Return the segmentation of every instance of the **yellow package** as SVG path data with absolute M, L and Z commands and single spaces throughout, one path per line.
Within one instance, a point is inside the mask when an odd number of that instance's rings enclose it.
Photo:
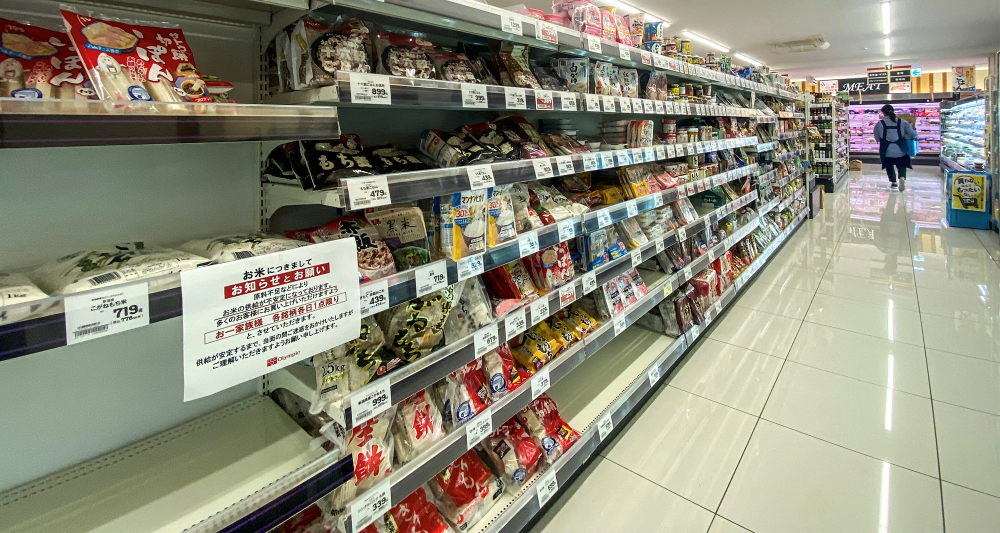
M 569 311 L 569 318 L 579 325 L 582 329 L 584 331 L 583 336 L 589 335 L 593 331 L 598 328 L 600 324 L 596 320 L 583 310 L 577 306 L 572 306 Z
M 574 344 L 583 338 L 583 334 L 578 325 L 559 319 L 553 319 L 551 326 L 552 330 L 568 345 Z
M 621 189 L 612 185 L 607 185 L 605 184 L 596 186 L 595 190 L 601 195 L 604 205 L 613 205 L 619 203 L 624 202 L 624 198 Z
M 544 338 L 549 344 L 553 357 L 563 351 L 568 345 L 564 343 L 560 337 L 544 320 L 532 328 L 534 333 Z
M 533 328 L 524 334 L 522 343 L 518 350 L 514 351 L 513 355 L 515 360 L 528 369 L 534 371 L 541 369 L 554 355 L 550 341 L 543 336 L 539 334 Z
M 649 194 L 644 175 L 641 166 L 632 166 L 628 167 L 623 167 L 618 169 L 618 175 L 626 194 L 630 198 L 638 198 Z

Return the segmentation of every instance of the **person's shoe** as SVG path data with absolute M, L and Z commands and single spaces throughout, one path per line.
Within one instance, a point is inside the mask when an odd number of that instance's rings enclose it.
M 892 190 L 898 190 L 898 187 L 896 182 L 892 182 L 890 188 Z
M 906 191 L 905 190 L 905 178 L 900 178 L 898 182 L 898 188 L 900 192 Z

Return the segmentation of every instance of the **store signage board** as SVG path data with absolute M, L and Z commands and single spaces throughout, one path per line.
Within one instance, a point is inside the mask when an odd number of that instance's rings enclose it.
M 839 80 L 820 80 L 819 82 L 820 94 L 834 94 L 838 91 L 839 85 Z
M 889 86 L 887 82 L 872 84 L 865 78 L 852 78 L 848 79 L 839 79 L 839 90 L 849 92 L 853 94 L 861 93 L 862 94 L 888 94 Z
M 204 397 L 279 369 L 356 338 L 360 329 L 360 289 L 357 271 L 357 250 L 353 239 L 341 239 L 310 246 L 187 271 L 181 273 L 183 340 L 184 400 L 189 401 Z
M 889 71 L 883 68 L 879 69 L 868 69 L 867 74 L 867 82 L 870 84 L 878 84 L 887 83 L 889 76 Z

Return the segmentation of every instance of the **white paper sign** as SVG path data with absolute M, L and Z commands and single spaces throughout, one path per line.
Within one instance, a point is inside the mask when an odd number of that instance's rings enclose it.
M 655 106 L 653 101 L 645 98 L 642 102 L 643 113 L 648 114 L 653 114 L 655 110 Z
M 545 474 L 540 477 L 536 485 L 537 485 L 536 493 L 539 505 L 540 508 L 544 506 L 558 490 L 558 486 L 555 469 L 551 467 Z
M 631 47 L 623 44 L 619 44 L 619 50 L 620 58 L 627 61 L 631 61 Z
M 642 262 L 642 255 L 641 250 L 636 250 L 630 253 L 632 267 L 635 268 L 639 266 Z
M 354 392 L 351 396 L 350 406 L 351 410 L 352 427 L 358 427 L 366 421 L 386 410 L 392 406 L 391 390 L 389 380 L 382 379 Z
M 614 318 L 613 323 L 614 334 L 615 338 L 627 329 L 627 321 L 625 315 L 619 315 Z
M 654 110 L 656 114 L 664 114 L 666 113 L 664 105 L 664 102 L 657 100 L 655 101 L 654 102 Z
M 507 339 L 509 339 L 525 331 L 527 327 L 526 317 L 524 308 L 520 308 L 510 313 L 505 319 L 504 324 L 504 334 Z
M 543 21 L 536 21 L 536 38 L 542 41 L 554 44 L 558 44 L 558 34 L 557 27 L 555 24 Z
M 526 92 L 524 88 L 508 87 L 504 87 L 506 105 L 507 109 L 527 110 L 527 105 Z
M 534 302 L 530 304 L 529 308 L 531 319 L 531 324 L 532 326 L 540 322 L 549 316 L 549 304 L 548 306 L 549 299 L 547 296 L 543 296 Z
M 587 47 L 588 51 L 595 53 L 602 53 L 602 47 L 601 38 L 597 36 L 588 34 L 583 34 L 587 42 Z
M 148 283 L 135 284 L 114 286 L 104 290 L 66 296 L 64 300 L 64 307 L 66 338 L 66 344 L 69 345 L 149 325 Z
M 561 102 L 561 111 L 578 111 L 578 99 L 576 93 L 572 92 L 560 92 Z
M 441 260 L 417 268 L 415 271 L 416 291 L 418 297 L 446 288 L 448 284 L 447 270 L 445 261 Z
M 466 426 L 467 438 L 467 449 L 471 449 L 488 435 L 493 432 L 492 417 L 492 408 L 487 408 L 478 415 Z
M 593 171 L 598 169 L 598 164 L 597 155 L 593 153 L 583 153 L 582 156 L 583 164 L 583 168 L 585 172 Z
M 599 229 L 608 226 L 612 224 L 612 219 L 610 214 L 608 210 L 604 209 L 598 211 L 597 216 Z
M 638 210 L 636 200 L 627 200 L 626 203 L 626 207 L 627 217 L 630 218 L 638 215 Z
M 648 371 L 648 378 L 651 388 L 660 378 L 660 372 L 659 367 L 660 366 L 656 365 Z
M 549 158 L 542 158 L 540 159 L 533 159 L 532 162 L 534 169 L 536 179 L 542 179 L 554 177 L 554 172 L 551 164 Z
M 668 68 L 669 63 L 667 58 L 661 55 L 653 55 L 653 63 L 654 67 L 662 69 Z
M 493 171 L 491 165 L 485 164 L 487 165 L 478 165 L 466 167 L 468 176 L 470 181 L 470 188 L 474 190 L 477 189 L 483 189 L 493 187 L 495 186 L 495 180 Z
M 494 322 L 484 327 L 474 333 L 474 343 L 475 355 L 477 358 L 498 347 L 499 343 L 498 325 Z
M 685 227 L 680 227 L 676 229 L 677 242 L 682 242 L 686 240 L 687 236 Z
M 457 263 L 457 271 L 458 281 L 460 281 L 474 277 L 483 274 L 484 270 L 484 255 L 482 254 L 475 255 L 460 259 Z
M 670 144 L 665 146 L 665 153 L 667 158 L 671 158 L 676 157 L 676 148 L 674 145 Z
M 689 264 L 689 266 L 684 267 L 683 272 L 686 280 L 690 280 L 693 276 L 692 272 L 692 268 Z
M 381 516 L 388 512 L 391 506 L 391 489 L 390 480 L 386 479 L 353 501 L 350 507 L 352 530 L 359 532 L 372 523 L 376 518 Z
M 361 311 L 362 317 L 373 315 L 389 308 L 388 285 L 388 280 L 383 279 L 370 282 L 361 287 L 362 292 L 361 299 Z
M 633 113 L 643 113 L 643 107 L 642 100 L 638 98 L 631 98 L 631 108 Z
M 665 251 L 665 244 L 663 240 L 658 238 L 655 242 L 655 251 L 657 254 Z
M 638 148 L 634 148 L 629 150 L 630 155 L 633 163 L 639 163 L 644 162 L 644 155 L 642 149 Z
M 519 254 L 520 257 L 525 257 L 539 251 L 539 246 L 538 237 L 536 232 L 532 232 L 520 235 L 518 238 Z
M 585 97 L 585 110 L 589 112 L 601 112 L 601 101 L 598 95 L 592 94 L 586 94 Z
M 545 367 L 537 371 L 531 379 L 531 387 L 532 401 L 550 388 L 551 382 L 549 368 Z
M 601 155 L 602 169 L 606 169 L 615 167 L 615 161 L 614 163 L 613 153 L 609 151 L 604 151 L 599 154 Z
M 558 222 L 557 228 L 558 234 L 560 242 L 567 241 L 575 236 L 575 225 L 576 219 L 569 219 Z
M 596 273 L 592 271 L 585 274 L 582 278 L 582 284 L 583 294 L 588 294 L 593 291 L 597 289 Z
M 462 101 L 463 108 L 488 108 L 487 94 L 485 86 L 476 84 L 466 83 L 461 83 Z
M 632 113 L 632 106 L 630 98 L 621 98 L 617 101 L 619 102 L 620 112 L 625 113 Z
M 360 293 L 357 270 L 357 250 L 353 239 L 341 239 L 295 249 L 182 272 L 184 400 L 188 401 L 204 397 L 297 362 L 330 348 L 357 338 L 360 327 Z
M 372 74 L 350 73 L 350 79 L 351 99 L 352 103 L 374 104 L 387 105 L 391 105 L 391 89 L 389 81 L 389 76 L 384 75 Z
M 614 152 L 615 164 L 618 166 L 625 166 L 631 164 L 628 151 L 626 150 L 617 150 Z
M 503 32 L 512 33 L 519 36 L 522 35 L 522 22 L 519 15 L 512 13 L 503 13 L 501 16 L 501 29 Z
M 658 145 L 654 147 L 655 153 L 655 160 L 662 160 L 666 158 L 666 148 L 662 145 Z
M 613 96 L 604 95 L 601 97 L 602 111 L 607 112 L 616 112 L 617 110 L 615 105 L 615 101 Z
M 562 176 L 563 175 L 567 175 L 575 173 L 573 161 L 571 156 L 555 156 L 556 168 L 556 175 Z
M 357 210 L 391 204 L 391 198 L 386 176 L 382 175 L 372 176 L 373 177 L 345 179 L 348 192 L 348 197 L 351 210 Z
M 564 308 L 573 303 L 576 299 L 576 295 L 575 284 L 571 283 L 560 287 L 559 291 L 560 309 Z

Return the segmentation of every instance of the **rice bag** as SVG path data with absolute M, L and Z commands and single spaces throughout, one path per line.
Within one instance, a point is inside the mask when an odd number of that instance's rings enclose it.
M 435 212 L 439 214 L 440 221 L 438 234 L 440 239 L 439 249 L 444 256 L 455 261 L 467 257 L 485 252 L 487 245 L 487 216 L 488 206 L 486 189 L 478 189 L 435 198 Z
M 336 219 L 316 228 L 302 230 L 286 233 L 286 235 L 295 236 L 314 243 L 326 242 L 346 238 L 353 238 L 356 244 L 359 276 L 361 283 L 376 279 L 397 273 L 390 249 L 380 237 L 377 230 L 361 215 L 349 215 Z
M 502 480 L 496 478 L 475 452 L 470 449 L 454 462 L 432 478 L 428 485 L 436 501 L 437 507 L 447 521 L 459 531 L 466 531 L 481 520 L 503 493 L 504 487 Z
M 388 348 L 399 357 L 408 362 L 413 362 L 429 354 L 444 342 L 444 324 L 451 310 L 454 294 L 454 286 L 409 301 L 380 313 L 376 319 L 388 342 Z
M 350 501 L 386 478 L 392 473 L 394 444 L 389 425 L 395 414 L 395 406 L 390 408 L 361 424 L 348 430 L 336 422 L 330 422 L 319 430 L 345 458 L 348 454 L 353 458 L 354 472 L 352 479 L 337 487 L 329 496 L 332 509 L 343 510 Z
M 208 264 L 210 259 L 191 251 L 186 245 L 177 250 L 144 245 L 143 241 L 111 245 L 107 245 L 72 253 L 45 264 L 34 271 L 29 277 L 42 291 L 51 296 L 67 294 L 180 272 Z M 279 237 L 267 236 L 278 241 L 287 241 Z M 157 286 L 151 282 L 150 290 Z
M 385 336 L 373 317 L 363 317 L 361 321 L 360 333 L 356 339 L 313 356 L 312 362 L 317 382 L 309 410 L 310 414 L 317 414 L 332 404 L 340 401 L 349 393 L 360 388 L 374 380 L 387 374 L 404 363 L 399 359 L 394 357 L 386 359 L 382 349 L 385 343 Z
M 437 395 L 441 399 L 444 424 L 446 429 L 450 432 L 461 426 L 486 409 L 490 402 L 489 388 L 482 371 L 482 361 L 477 359 L 465 365 L 457 371 L 451 373 L 436 385 Z
M 517 419 L 526 429 L 539 449 L 543 451 L 550 465 L 555 461 L 576 442 L 580 439 L 580 434 L 569 426 L 559 413 L 555 402 L 546 394 L 542 394 L 516 415 Z
M 386 531 L 393 533 L 452 533 L 451 529 L 443 519 L 435 506 L 429 500 L 425 490 L 423 485 L 393 506 L 384 517 Z
M 498 472 L 511 492 L 516 492 L 528 477 L 534 475 L 538 468 L 540 459 L 542 454 L 525 429 L 513 418 L 503 424 L 482 442 L 479 446 L 493 467 L 494 472 Z
M 37 300 L 47 298 L 47 294 L 43 293 L 25 274 L 0 272 L 0 324 L 11 322 L 17 322 L 25 319 L 40 310 L 41 305 L 22 305 Z
M 492 318 L 492 309 L 478 276 L 457 282 L 454 287 L 453 305 L 444 326 L 444 330 L 446 343 L 450 344 L 474 332 L 489 323 Z
M 489 230 L 488 235 L 488 246 L 495 247 L 517 239 L 517 234 L 515 222 L 515 213 L 511 193 L 511 185 L 501 185 L 487 189 Z
M 365 218 L 377 231 L 379 236 L 393 251 L 409 246 L 427 247 L 427 231 L 424 222 L 423 213 L 419 207 L 410 205 L 391 205 L 365 209 Z
M 211 102 L 209 90 L 196 68 L 192 52 L 180 28 L 153 23 L 133 24 L 118 20 L 92 17 L 62 5 L 61 12 L 68 36 L 98 95 L 105 100 L 180 102 Z
M 0 18 L 0 34 L 2 38 L 0 45 L 0 97 L 21 98 L 96 99 L 96 94 L 84 71 L 81 61 L 66 33 L 42 27 Z
M 422 38 L 394 33 L 379 29 L 376 33 L 375 42 L 377 50 L 377 73 L 382 74 L 412 78 L 427 79 L 436 79 L 435 65 L 432 57 L 433 44 Z
M 428 390 L 421 390 L 398 405 L 393 419 L 392 430 L 396 456 L 400 464 L 404 464 L 416 458 L 445 437 L 445 433 L 442 415 Z

